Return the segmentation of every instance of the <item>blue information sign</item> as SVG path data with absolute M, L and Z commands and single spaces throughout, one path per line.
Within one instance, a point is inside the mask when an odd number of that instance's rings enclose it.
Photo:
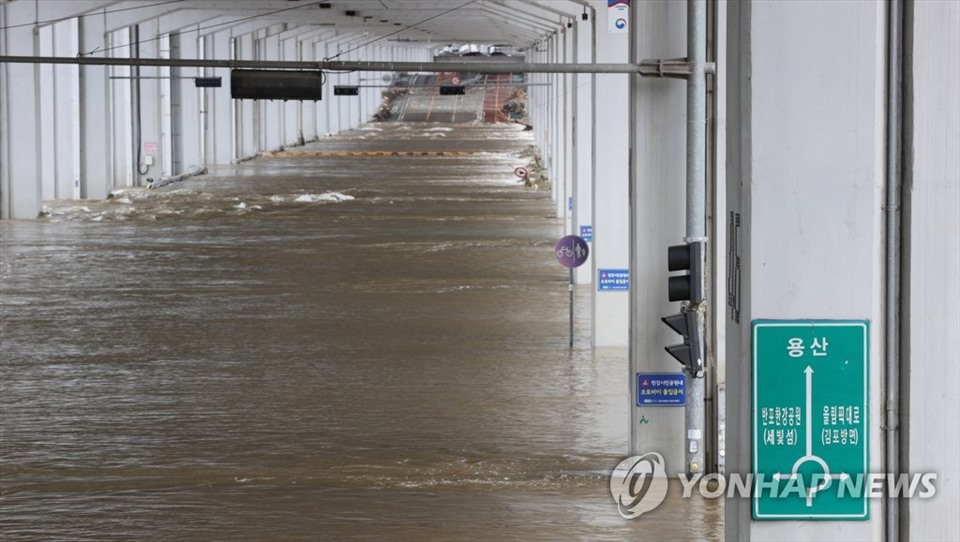
M 597 283 L 599 291 L 625 291 L 629 290 L 629 284 L 630 280 L 629 269 L 598 269 L 598 279 Z
M 592 225 L 580 225 L 579 229 L 580 233 L 579 236 L 587 242 L 592 242 Z
M 685 404 L 686 388 L 686 376 L 682 373 L 637 373 L 637 406 L 681 406 Z

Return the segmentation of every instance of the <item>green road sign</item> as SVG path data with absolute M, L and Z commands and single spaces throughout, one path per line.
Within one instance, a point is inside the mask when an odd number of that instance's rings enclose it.
M 795 519 L 868 520 L 870 483 L 868 476 L 869 321 L 753 321 L 753 518 L 758 519 Z

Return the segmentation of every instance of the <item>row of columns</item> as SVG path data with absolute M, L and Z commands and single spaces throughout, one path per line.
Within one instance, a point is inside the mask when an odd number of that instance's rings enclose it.
M 758 521 L 752 518 L 750 499 L 728 498 L 726 516 L 727 539 L 827 539 L 874 540 L 895 532 L 888 507 L 900 508 L 899 530 L 905 539 L 953 539 L 960 535 L 951 507 L 960 499 L 960 433 L 953 418 L 940 415 L 944 405 L 958 402 L 960 299 L 957 280 L 942 280 L 960 274 L 960 159 L 960 73 L 951 62 L 960 52 L 960 4 L 907 1 L 907 46 L 903 207 L 887 205 L 883 198 L 888 148 L 885 132 L 891 113 L 887 109 L 888 3 L 842 3 L 723 2 L 711 5 L 710 58 L 717 66 L 708 88 L 707 285 L 707 423 L 703 443 L 708 445 L 706 470 L 751 473 L 754 416 L 751 323 L 758 320 L 864 320 L 869 322 L 869 473 L 885 472 L 884 431 L 900 431 L 900 473 L 938 473 L 938 493 L 934 499 L 891 500 L 871 499 L 867 521 Z M 662 348 L 681 341 L 660 319 L 678 310 L 667 298 L 667 247 L 684 243 L 687 89 L 682 81 L 625 75 L 532 74 L 529 111 L 564 235 L 592 232 L 590 260 L 574 274 L 576 283 L 591 289 L 593 346 L 629 346 L 631 404 L 630 455 L 656 451 L 664 455 L 667 473 L 684 472 L 684 409 L 636 406 L 637 373 L 679 373 L 681 368 Z M 628 33 L 616 32 L 606 18 L 608 3 L 591 1 L 588 20 L 572 16 L 530 48 L 532 62 L 638 63 L 643 59 L 683 58 L 686 54 L 687 8 L 686 2 L 631 2 Z M 902 298 L 884 298 L 885 218 L 891 211 L 903 213 Z M 888 379 L 899 378 L 884 367 L 885 340 L 896 332 L 903 338 L 899 404 L 885 394 Z M 600 291 L 596 283 L 600 270 L 630 268 L 630 292 Z M 884 313 L 891 302 L 902 315 L 899 329 L 891 329 Z M 900 410 L 899 428 L 884 421 L 889 410 Z
M 577 284 L 591 285 L 591 334 L 594 347 L 624 347 L 628 345 L 629 311 L 629 290 L 599 290 L 597 278 L 601 270 L 620 271 L 628 268 L 629 216 L 628 183 L 629 79 L 627 74 L 532 74 L 529 95 L 529 112 L 552 191 L 557 216 L 562 219 L 565 234 L 584 235 L 591 247 L 591 256 L 587 263 L 575 270 L 574 279 Z M 581 17 L 569 18 L 569 24 L 535 44 L 527 55 L 532 62 L 582 63 L 626 63 L 629 59 L 629 33 L 609 31 L 606 19 L 607 3 L 602 1 L 591 1 L 585 19 Z
M 2 100 L 0 123 L 0 218 L 35 218 L 41 211 L 44 199 L 106 198 L 115 187 L 143 185 L 149 181 L 193 172 L 207 166 L 226 165 L 270 151 L 311 141 L 323 136 L 351 129 L 369 121 L 380 105 L 380 88 L 362 88 L 359 97 L 333 97 L 334 85 L 379 84 L 381 73 L 326 73 L 323 100 L 316 102 L 231 100 L 229 69 L 149 67 L 6 64 L 0 66 Z M 190 59 L 315 60 L 429 61 L 429 50 L 370 43 L 366 36 L 330 28 L 300 27 L 255 20 L 234 24 L 200 24 L 223 19 L 182 10 L 137 20 L 128 10 L 81 12 L 111 4 L 84 0 L 70 3 L 16 2 L 0 4 L 0 23 L 5 29 L 0 44 L 2 55 L 95 56 Z M 195 76 L 222 77 L 220 88 L 195 88 Z

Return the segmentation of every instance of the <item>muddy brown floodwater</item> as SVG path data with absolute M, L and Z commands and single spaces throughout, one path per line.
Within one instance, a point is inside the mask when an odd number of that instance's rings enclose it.
M 556 263 L 551 247 L 562 232 L 548 193 L 519 185 L 511 173 L 532 139 L 516 125 L 391 124 L 367 126 L 299 150 L 367 152 L 364 156 L 307 156 L 259 159 L 155 191 L 128 189 L 109 201 L 51 202 L 44 219 L 2 222 L 0 384 L 0 536 L 4 540 L 681 540 L 718 538 L 722 530 L 719 503 L 670 499 L 659 509 L 634 521 L 622 520 L 609 493 L 608 473 L 626 453 L 628 414 L 626 350 L 590 350 L 585 317 L 590 287 L 577 289 L 577 346 L 567 348 L 567 271 Z M 373 156 L 380 151 L 470 151 L 456 156 Z

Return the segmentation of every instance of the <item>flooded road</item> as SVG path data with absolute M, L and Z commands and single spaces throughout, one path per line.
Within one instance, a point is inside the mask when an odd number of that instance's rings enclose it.
M 624 457 L 627 445 L 627 363 L 625 350 L 590 351 L 585 321 L 589 289 L 578 289 L 579 332 L 573 352 L 567 348 L 567 273 L 554 259 L 552 245 L 562 233 L 547 192 L 519 185 L 511 173 L 533 139 L 517 125 L 393 124 L 372 125 L 298 149 L 325 154 L 264 158 L 153 191 L 127 189 L 108 201 L 55 202 L 42 220 L 0 222 L 2 330 L 0 349 L 0 537 L 4 540 L 627 540 L 715 539 L 722 535 L 720 503 L 669 499 L 659 509 L 635 521 L 622 520 L 609 494 L 607 473 Z M 377 156 L 385 151 L 470 153 L 444 156 Z M 339 157 L 333 151 L 366 153 Z

